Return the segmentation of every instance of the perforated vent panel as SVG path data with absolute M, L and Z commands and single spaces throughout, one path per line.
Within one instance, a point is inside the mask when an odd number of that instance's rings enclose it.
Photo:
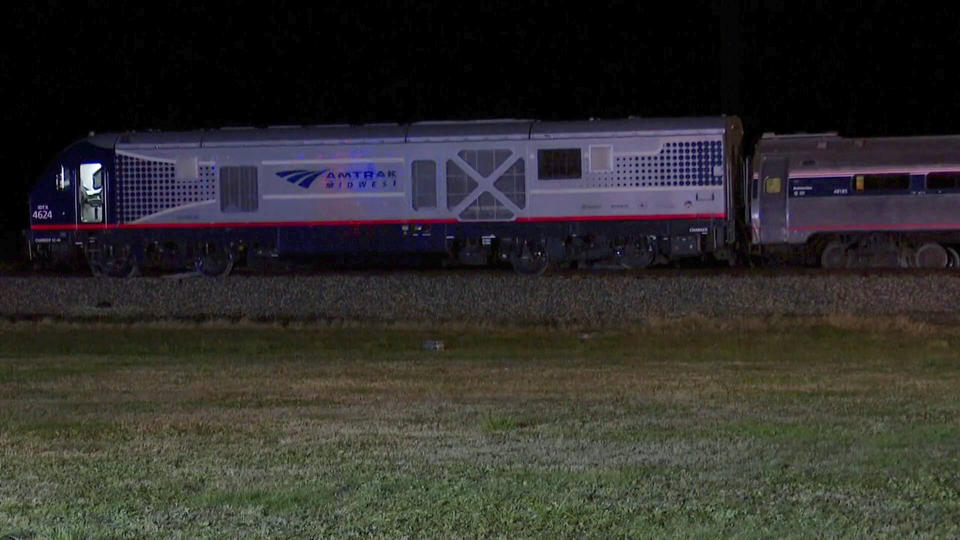
M 722 186 L 723 182 L 723 158 L 721 141 L 666 142 L 661 151 L 653 155 L 616 155 L 614 159 L 614 171 L 590 175 L 589 187 L 640 187 Z
M 118 198 L 118 214 L 120 222 L 127 223 L 161 211 L 192 203 L 207 201 L 216 199 L 216 176 L 213 165 L 202 165 L 198 166 L 199 178 L 186 180 L 176 180 L 175 164 L 171 162 L 156 161 L 118 154 L 116 164 L 117 177 L 116 186 Z

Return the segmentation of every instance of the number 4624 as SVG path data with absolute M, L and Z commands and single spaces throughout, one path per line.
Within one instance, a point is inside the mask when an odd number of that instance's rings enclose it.
M 37 220 L 45 220 L 52 219 L 53 215 L 51 210 L 36 210 L 32 213 L 32 217 Z

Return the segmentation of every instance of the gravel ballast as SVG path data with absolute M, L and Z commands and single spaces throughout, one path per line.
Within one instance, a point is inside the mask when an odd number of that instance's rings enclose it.
M 854 275 L 814 274 L 664 275 L 623 272 L 545 275 L 537 278 L 520 277 L 508 272 L 450 272 L 347 273 L 306 276 L 232 276 L 224 279 L 176 278 L 99 279 L 78 277 L 0 277 L 0 316 L 9 319 L 65 319 L 170 320 L 239 319 L 259 321 L 355 321 L 393 323 L 562 324 L 592 326 L 636 325 L 652 318 L 706 317 L 717 318 L 851 314 L 861 316 L 915 316 L 960 321 L 960 274 Z

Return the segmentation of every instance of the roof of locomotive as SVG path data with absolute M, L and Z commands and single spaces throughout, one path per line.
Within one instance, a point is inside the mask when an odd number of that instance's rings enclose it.
M 277 146 L 371 144 L 500 140 L 538 140 L 609 136 L 621 137 L 666 132 L 690 134 L 705 133 L 717 133 L 727 129 L 731 121 L 740 123 L 735 117 L 717 116 L 713 117 L 598 119 L 579 121 L 494 120 L 423 122 L 402 125 L 392 124 L 297 126 L 279 126 L 263 128 L 226 128 L 213 130 L 106 133 L 92 136 L 87 139 L 91 143 L 107 147 L 115 145 L 118 149 Z
M 835 133 L 782 135 L 766 134 L 757 143 L 755 156 L 780 156 L 789 158 L 791 170 L 802 170 L 811 171 L 844 167 L 904 167 L 916 165 L 935 165 L 960 164 L 960 135 L 892 137 L 842 137 Z

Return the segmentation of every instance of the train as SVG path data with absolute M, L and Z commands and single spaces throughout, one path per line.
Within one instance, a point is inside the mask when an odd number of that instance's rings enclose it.
M 712 117 L 595 119 L 580 121 L 487 120 L 358 125 L 290 126 L 92 134 L 60 151 L 36 183 L 29 197 L 30 226 L 26 233 L 29 258 L 44 265 L 78 260 L 97 276 L 130 277 L 146 270 L 195 272 L 224 277 L 238 265 L 257 267 L 278 261 L 319 260 L 342 257 L 429 257 L 464 266 L 505 265 L 522 274 L 540 274 L 548 268 L 603 264 L 637 269 L 689 261 L 735 265 L 750 261 L 833 267 L 960 268 L 960 221 L 955 210 L 960 202 L 960 137 L 844 138 L 835 133 L 786 135 L 766 134 L 748 148 L 740 118 L 725 115 Z

